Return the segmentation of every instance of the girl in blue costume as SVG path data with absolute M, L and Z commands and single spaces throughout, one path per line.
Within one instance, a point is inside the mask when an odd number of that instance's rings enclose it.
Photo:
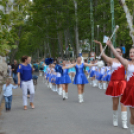
M 73 83 L 74 79 L 76 72 L 75 67 L 71 68 L 70 67 L 71 79 Z M 75 62 L 75 60 L 73 60 L 72 59 L 71 64 L 74 64 Z
M 102 79 L 102 87 L 105 91 L 107 88 L 107 67 L 105 65 L 105 71 L 104 71 L 101 81 Z
M 62 81 L 61 77 L 62 79 L 61 75 L 62 76 L 61 72 L 56 72 L 56 79 L 57 91 L 59 95 L 62 95 L 62 86 L 61 79 Z M 57 61 L 57 63 L 60 67 L 61 65 L 58 64 L 61 62 Z
M 52 85 L 52 91 L 57 92 L 56 83 L 56 73 L 54 67 L 55 69 L 55 64 L 51 64 L 52 68 L 51 69 L 51 73 L 50 82 Z
M 64 71 L 65 70 L 70 68 L 75 67 L 76 71 L 75 79 L 74 80 L 74 84 L 76 84 L 78 89 L 78 95 L 79 103 L 85 102 L 84 101 L 83 99 L 84 85 L 89 83 L 88 82 L 88 81 L 84 73 L 84 66 L 89 66 L 89 67 L 93 65 L 91 64 L 85 63 L 81 63 L 82 59 L 81 57 L 78 57 L 76 63 L 73 64 L 69 66 L 63 66 Z
M 63 72 L 61 79 L 62 86 L 63 92 L 63 100 L 68 99 L 68 84 L 72 83 L 71 82 L 71 80 L 69 76 L 68 71 L 70 69 L 64 69 Z M 67 63 L 68 65 L 67 61 L 63 60 L 63 68 L 66 67 Z
M 84 70 L 87 77 L 88 79 L 89 77 L 89 72 L 88 74 L 89 68 L 87 65 Z M 86 63 L 88 63 L 86 58 L 84 61 Z

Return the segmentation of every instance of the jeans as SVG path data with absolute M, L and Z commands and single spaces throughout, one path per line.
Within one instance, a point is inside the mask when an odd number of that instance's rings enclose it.
M 18 84 L 18 79 L 17 74 L 13 73 L 13 79 L 15 84 Z
M 11 109 L 12 99 L 12 95 L 10 96 L 4 96 L 5 100 L 5 108 L 10 110 Z

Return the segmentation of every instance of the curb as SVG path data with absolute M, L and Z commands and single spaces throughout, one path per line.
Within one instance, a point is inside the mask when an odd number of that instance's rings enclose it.
M 3 92 L 1 92 L 0 97 L 0 107 L 3 99 Z

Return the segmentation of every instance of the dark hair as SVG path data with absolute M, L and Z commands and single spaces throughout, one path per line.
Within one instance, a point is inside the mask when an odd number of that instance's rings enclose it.
M 29 57 L 27 56 L 22 56 L 21 60 L 24 64 L 25 60 Z
M 123 52 L 121 47 L 117 47 L 114 49 L 120 49 L 121 51 L 122 54 Z

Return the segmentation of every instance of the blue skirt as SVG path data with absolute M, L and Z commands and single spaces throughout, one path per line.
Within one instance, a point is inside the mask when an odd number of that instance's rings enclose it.
M 46 74 L 46 80 L 49 80 L 50 74 Z
M 61 77 L 56 77 L 56 82 L 54 82 L 58 85 L 63 83 L 62 82 L 61 79 L 62 81 Z
M 61 78 L 61 84 L 67 84 L 71 83 L 71 79 L 70 79 L 69 75 L 63 75 Z
M 108 76 L 107 75 L 103 77 L 102 76 L 102 81 L 107 81 Z
M 80 73 L 82 74 L 76 74 L 74 79 L 74 83 L 72 84 L 88 84 L 89 83 L 87 79 L 87 78 L 84 73 Z
M 111 75 L 107 75 L 107 81 L 109 82 L 111 79 Z
M 56 76 L 54 75 L 52 75 L 51 79 L 51 83 L 56 83 Z
M 91 71 L 90 73 L 90 77 L 94 77 L 95 73 L 95 71 Z

